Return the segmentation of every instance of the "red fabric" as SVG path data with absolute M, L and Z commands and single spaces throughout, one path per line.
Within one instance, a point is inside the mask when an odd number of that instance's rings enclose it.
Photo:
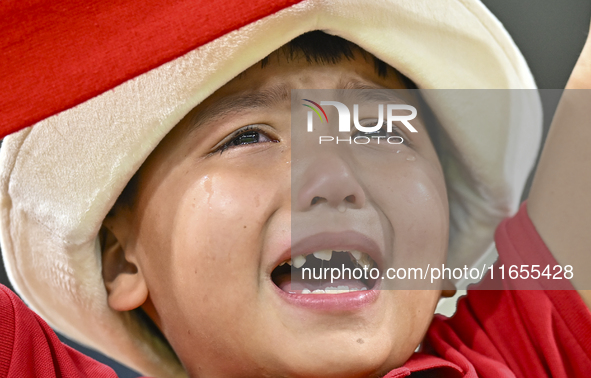
M 538 288 L 558 288 L 570 290 L 469 290 L 468 295 L 459 301 L 456 314 L 450 320 L 437 315 L 428 332 L 427 340 L 432 352 L 462 368 L 465 377 L 541 377 L 570 378 L 591 376 L 591 313 L 577 292 L 567 280 L 555 281 L 538 279 Z M 500 259 L 497 264 L 558 264 L 529 220 L 525 202 L 516 216 L 501 223 L 496 232 L 495 240 Z M 524 281 L 505 280 L 500 283 L 506 288 L 523 287 Z M 476 288 L 490 287 L 489 282 L 484 282 Z M 534 288 L 530 281 L 526 281 L 528 288 Z
M 94 97 L 130 79 L 178 57 L 225 34 L 302 0 L 147 0 L 141 1 L 123 0 L 2 0 L 0 4 L 0 18 L 2 25 L 0 36 L 0 111 L 2 118 L 0 125 L 0 138 Z
M 510 378 L 543 377 L 566 378 L 591 377 L 591 313 L 571 285 L 570 290 L 551 291 L 541 290 L 469 290 L 468 295 L 459 301 L 456 314 L 450 319 L 440 316 L 436 316 L 427 334 L 425 352 L 416 354 L 402 367 L 392 370 L 385 378 L 407 377 L 414 372 L 424 371 L 440 378 Z M 32 312 L 8 289 L 0 285 L 0 377 L 115 377 L 115 373 L 109 368 L 62 344 L 45 322 Z M 540 259 L 554 264 L 555 261 L 534 228 L 523 205 L 518 214 L 500 225 L 496 234 L 496 242 L 500 257 L 506 261 L 513 261 L 516 249 L 523 263 L 539 263 Z
M 108 378 L 117 376 L 111 368 L 96 361 L 71 348 L 60 341 L 50 327 L 37 315 L 25 306 L 23 302 L 5 286 L 0 285 L 0 377 L 17 378 L 28 378 L 41 377 L 45 378 L 62 377 L 101 377 Z

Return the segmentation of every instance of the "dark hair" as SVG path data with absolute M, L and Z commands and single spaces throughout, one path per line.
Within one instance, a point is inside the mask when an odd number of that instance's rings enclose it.
M 416 85 L 412 81 L 384 62 L 352 42 L 337 36 L 330 35 L 320 30 L 316 30 L 302 34 L 281 47 L 278 51 L 281 51 L 288 60 L 295 60 L 303 58 L 310 64 L 322 64 L 326 65 L 338 63 L 344 59 L 351 60 L 355 58 L 354 53 L 359 52 L 368 61 L 372 60 L 377 74 L 381 77 L 387 77 L 389 71 L 397 73 L 401 77 L 408 89 L 416 89 Z M 269 55 L 261 60 L 261 67 L 265 67 L 269 61 Z

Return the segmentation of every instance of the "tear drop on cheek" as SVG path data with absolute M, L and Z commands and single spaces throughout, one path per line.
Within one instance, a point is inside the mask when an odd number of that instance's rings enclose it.
M 397 154 L 401 152 L 401 150 L 397 150 L 396 152 Z
M 407 156 L 406 159 L 408 161 L 415 161 L 416 159 L 417 158 L 413 155 L 409 155 L 411 156 Z

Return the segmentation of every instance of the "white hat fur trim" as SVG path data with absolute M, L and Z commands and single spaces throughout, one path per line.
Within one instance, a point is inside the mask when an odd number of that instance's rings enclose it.
M 180 364 L 128 314 L 112 311 L 108 306 L 101 271 L 100 249 L 97 236 L 102 221 L 129 180 L 164 136 L 196 105 L 241 72 L 290 40 L 308 31 L 319 29 L 352 41 L 404 73 L 422 88 L 536 88 L 526 63 L 504 28 L 483 5 L 475 0 L 376 0 L 360 4 L 353 0 L 308 0 L 241 28 L 75 107 L 49 118 L 6 138 L 0 152 L 0 182 L 1 248 L 11 282 L 25 301 L 57 330 L 147 375 L 158 377 L 185 376 Z M 491 244 L 493 230 L 501 219 L 516 210 L 524 183 L 536 157 L 541 135 L 541 115 L 539 99 L 536 94 L 518 98 L 529 112 L 527 123 L 510 112 L 511 119 L 496 120 L 493 131 L 467 123 L 471 113 L 485 109 L 460 109 L 454 102 L 429 91 L 427 100 L 451 139 L 452 150 L 449 158 L 443 161 L 448 183 L 452 221 L 450 253 L 459 262 L 473 264 Z

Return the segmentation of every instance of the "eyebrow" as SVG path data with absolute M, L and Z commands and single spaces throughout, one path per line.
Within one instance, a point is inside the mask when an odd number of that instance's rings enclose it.
M 280 84 L 261 90 L 243 92 L 223 98 L 196 114 L 189 120 L 190 124 L 188 131 L 190 132 L 207 123 L 213 122 L 220 119 L 237 114 L 246 110 L 269 108 L 281 103 L 289 102 L 290 98 L 290 88 L 285 84 Z
M 386 102 L 391 103 L 408 104 L 410 99 L 405 99 L 403 94 L 407 94 L 411 90 L 405 89 L 390 89 L 356 80 L 351 80 L 346 82 L 340 82 L 338 87 L 344 89 L 343 93 L 351 102 L 359 102 L 382 103 Z M 353 91 L 347 91 L 349 90 L 355 90 Z
M 272 86 L 263 90 L 247 91 L 225 97 L 190 117 L 188 121 L 189 125 L 187 132 L 190 133 L 205 124 L 217 121 L 230 116 L 238 114 L 244 111 L 257 109 L 270 108 L 281 103 L 289 103 L 291 96 L 291 87 L 284 83 Z M 336 85 L 346 96 L 355 101 L 380 102 L 403 103 L 408 103 L 408 100 L 404 100 L 402 96 L 398 95 L 396 90 L 386 88 L 357 80 L 342 80 Z M 350 98 L 351 94 L 355 98 Z M 352 93 L 348 90 L 354 90 Z

